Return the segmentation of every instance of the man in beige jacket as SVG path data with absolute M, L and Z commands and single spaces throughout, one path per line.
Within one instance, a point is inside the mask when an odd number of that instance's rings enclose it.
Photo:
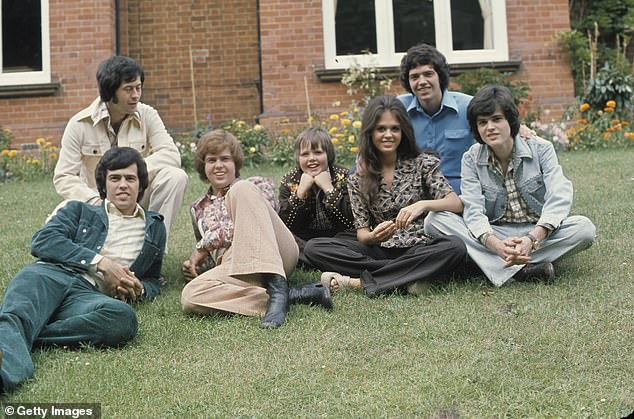
M 100 96 L 89 106 L 72 117 L 67 125 L 61 141 L 61 149 L 53 180 L 56 191 L 66 200 L 77 200 L 96 205 L 101 203 L 94 176 L 96 164 L 106 151 L 113 147 L 124 146 L 131 147 L 139 151 L 145 159 L 149 176 L 149 184 L 141 204 L 144 208 L 161 213 L 168 233 L 172 223 L 181 205 L 189 176 L 180 167 L 180 154 L 172 138 L 168 133 L 158 113 L 154 108 L 140 102 L 144 73 L 140 65 L 130 58 L 121 56 L 113 56 L 102 62 L 96 73 Z

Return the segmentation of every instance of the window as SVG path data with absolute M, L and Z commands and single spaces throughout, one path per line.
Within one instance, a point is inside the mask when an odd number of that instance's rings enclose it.
M 0 35 L 1 39 L 0 48 L 0 84 L 5 86 L 31 84 L 50 83 L 49 13 L 48 0 L 0 0 Z
M 346 68 L 355 61 L 360 64 L 380 66 L 398 66 L 403 55 L 409 47 L 424 42 L 434 45 L 446 56 L 448 63 L 467 63 L 508 61 L 505 0 L 322 0 L 322 7 L 326 69 Z

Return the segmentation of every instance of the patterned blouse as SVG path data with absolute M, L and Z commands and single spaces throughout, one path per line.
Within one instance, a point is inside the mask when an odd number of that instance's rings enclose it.
M 305 240 L 316 237 L 330 237 L 337 233 L 353 227 L 353 217 L 347 188 L 348 178 L 348 169 L 340 166 L 332 166 L 330 172 L 334 190 L 328 194 L 314 185 L 304 200 L 297 197 L 296 192 L 303 172 L 298 168 L 294 168 L 283 176 L 280 186 L 279 196 L 280 206 L 279 214 L 281 219 L 294 234 Z
M 360 178 L 357 172 L 349 178 L 350 199 L 357 229 L 367 227 L 372 229 L 383 221 L 394 220 L 401 209 L 421 200 L 441 199 L 454 191 L 439 169 L 440 158 L 428 153 L 422 153 L 415 158 L 397 160 L 391 189 L 390 190 L 380 176 L 381 183 L 374 202 L 367 202 L 362 196 L 360 190 Z M 388 240 L 378 245 L 389 248 L 408 248 L 430 240 L 423 232 L 423 222 L 426 214 L 422 214 L 405 229 L 400 229 Z
M 224 190 L 223 196 L 218 196 L 214 195 L 211 186 L 205 195 L 194 201 L 191 205 L 190 210 L 194 232 L 197 242 L 196 248 L 208 250 L 215 264 L 219 262 L 218 261 L 226 249 L 230 247 L 233 238 L 234 226 L 226 207 L 225 202 L 225 198 L 226 194 L 230 188 L 230 186 Z M 278 204 L 275 194 L 274 184 L 271 179 L 258 176 L 254 176 L 246 179 L 259 188 L 263 197 L 277 212 Z

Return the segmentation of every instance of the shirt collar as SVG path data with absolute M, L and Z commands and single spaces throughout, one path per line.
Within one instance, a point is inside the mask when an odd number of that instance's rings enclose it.
M 125 218 L 140 218 L 145 220 L 145 212 L 141 206 L 137 202 L 135 212 L 130 216 L 123 215 L 116 206 L 112 202 L 107 199 L 104 199 L 105 209 L 107 214 Z
M 448 108 L 453 110 L 454 112 L 458 113 L 459 109 L 455 99 L 451 92 L 445 89 L 443 92 L 442 97 L 441 104 L 439 109 L 433 116 L 440 113 L 444 108 Z M 412 94 L 412 100 L 407 107 L 407 111 L 415 109 L 421 113 L 425 113 L 416 96 L 417 95 Z
M 94 107 L 92 112 L 91 117 L 93 121 L 93 125 L 96 126 L 100 122 L 106 118 L 110 123 L 110 116 L 108 108 L 106 102 L 100 99 L 97 99 L 97 102 Z M 127 115 L 124 119 L 131 118 L 140 124 L 140 115 L 138 110 L 135 110 L 135 112 Z

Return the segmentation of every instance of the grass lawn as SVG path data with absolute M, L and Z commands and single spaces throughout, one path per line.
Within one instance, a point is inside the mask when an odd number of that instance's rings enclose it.
M 189 317 L 180 312 L 180 262 L 188 256 L 194 243 L 187 210 L 183 208 L 173 229 L 163 272 L 172 280 L 155 302 L 137 306 L 140 325 L 139 337 L 123 349 L 48 349 L 34 353 L 36 376 L 0 402 L 70 402 L 101 403 L 103 417 L 421 417 L 425 418 L 520 417 L 622 417 L 634 411 L 634 255 L 633 232 L 634 149 L 559 154 L 566 174 L 576 184 L 573 213 L 587 215 L 596 223 L 599 235 L 594 247 L 557 264 L 558 279 L 554 284 L 524 283 L 494 289 L 484 277 L 460 279 L 433 288 L 428 295 L 417 297 L 395 295 L 372 299 L 352 290 L 335 294 L 335 310 L 331 312 L 305 306 L 292 306 L 287 324 L 278 330 L 260 330 L 259 319 L 234 316 Z M 29 239 L 59 200 L 49 180 L 37 182 L 0 184 L 0 296 L 15 273 L 33 259 L 29 254 Z M 187 204 L 204 192 L 205 185 L 193 175 L 186 197 Z M 285 170 L 277 168 L 243 170 L 243 176 L 259 173 L 279 179 Z M 295 272 L 292 282 L 318 280 L 317 272 Z

